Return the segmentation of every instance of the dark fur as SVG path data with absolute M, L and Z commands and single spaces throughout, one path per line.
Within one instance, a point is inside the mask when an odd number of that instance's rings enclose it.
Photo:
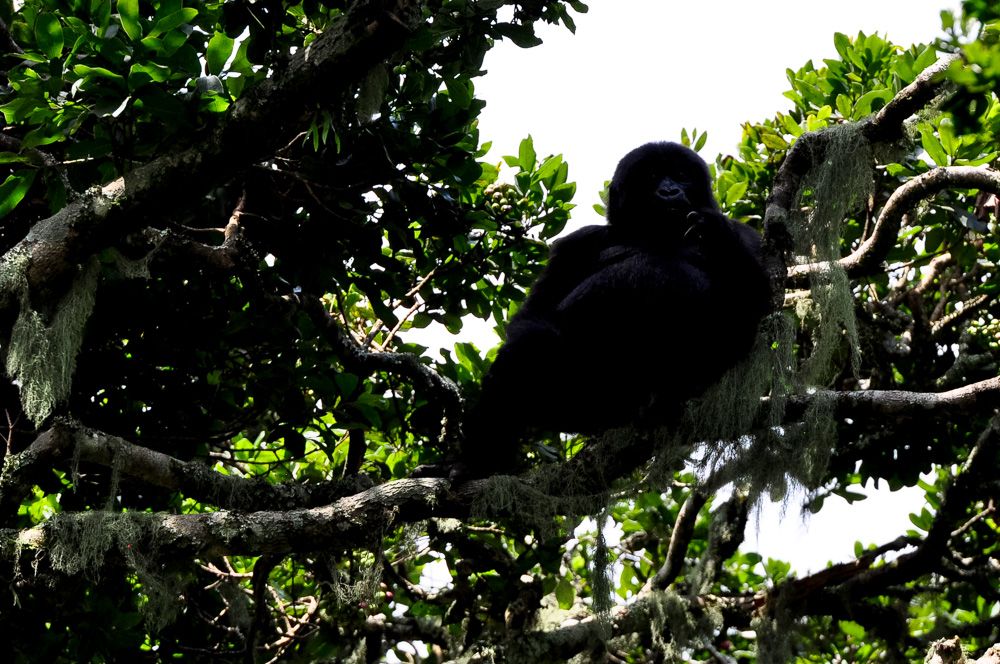
M 629 153 L 619 163 L 609 189 L 608 224 L 587 226 L 553 243 L 548 264 L 507 329 L 507 339 L 483 383 L 481 398 L 469 415 L 463 452 L 465 464 L 483 469 L 512 465 L 522 437 L 531 430 L 592 433 L 616 426 L 666 424 L 676 419 L 686 401 L 700 394 L 750 351 L 759 322 L 769 307 L 768 280 L 760 258 L 760 238 L 753 229 L 724 217 L 713 198 L 707 165 L 693 151 L 674 143 L 649 143 Z

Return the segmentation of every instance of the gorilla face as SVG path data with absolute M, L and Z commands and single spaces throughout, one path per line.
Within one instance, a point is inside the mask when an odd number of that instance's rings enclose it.
M 682 235 L 692 226 L 687 216 L 691 211 L 716 210 L 717 206 L 713 197 L 707 165 L 695 152 L 679 144 L 663 142 L 646 144 L 628 153 L 618 164 L 609 191 L 607 218 L 612 227 L 624 231 L 641 231 L 647 235 L 656 227 L 657 234 Z

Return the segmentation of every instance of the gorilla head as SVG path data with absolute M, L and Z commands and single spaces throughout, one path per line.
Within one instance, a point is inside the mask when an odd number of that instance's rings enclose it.
M 617 165 L 609 190 L 607 220 L 612 227 L 624 232 L 663 235 L 683 235 L 691 224 L 686 221 L 689 211 L 718 210 L 711 189 L 711 180 L 707 165 L 696 153 L 680 144 L 669 142 L 647 143 L 629 152 Z M 669 224 L 669 228 L 650 228 L 655 224 Z

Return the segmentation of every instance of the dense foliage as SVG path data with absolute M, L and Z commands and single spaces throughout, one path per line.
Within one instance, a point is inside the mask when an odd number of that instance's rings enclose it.
M 437 353 L 407 341 L 409 330 L 437 325 L 458 333 L 471 315 L 502 328 L 545 262 L 546 245 L 568 222 L 575 188 L 561 156 L 539 156 L 528 138 L 500 165 L 485 162 L 473 82 L 496 39 L 537 47 L 537 22 L 573 24 L 586 5 L 576 0 L 302 0 L 163 0 L 2 0 L 0 11 L 0 337 L 7 377 L 0 387 L 6 418 L 0 491 L 3 578 L 14 604 L 0 611 L 0 631 L 14 661 L 202 660 L 467 661 L 914 661 L 940 638 L 956 637 L 977 656 L 1000 638 L 996 467 L 1000 461 L 1000 306 L 997 302 L 1000 124 L 1000 18 L 991 3 L 968 0 L 960 17 L 944 13 L 944 39 L 903 49 L 876 35 L 834 36 L 839 58 L 788 70 L 790 107 L 769 120 L 746 123 L 738 152 L 714 163 L 717 195 L 728 215 L 762 229 L 778 296 L 756 359 L 769 379 L 721 387 L 711 398 L 743 405 L 722 434 L 703 403 L 681 432 L 619 432 L 590 441 L 549 434 L 527 451 L 537 469 L 518 477 L 454 482 L 413 470 L 447 459 L 461 435 L 462 398 L 472 397 L 492 355 L 466 342 Z M 831 494 L 858 500 L 857 487 L 872 478 L 926 492 L 910 531 L 855 545 L 857 560 L 796 580 L 787 565 L 741 547 L 749 506 L 765 492 L 780 498 L 791 481 L 806 484 L 816 511 Z M 601 465 L 622 443 L 645 452 L 607 474 L 578 472 Z M 649 321 L 649 312 L 621 312 L 624 341 Z M 703 136 L 679 131 L 676 138 L 700 148 Z M 692 450 L 701 466 L 677 463 Z M 581 475 L 609 482 L 580 487 Z

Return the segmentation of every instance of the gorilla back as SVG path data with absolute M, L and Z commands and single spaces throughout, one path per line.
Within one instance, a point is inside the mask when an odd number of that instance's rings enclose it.
M 707 164 L 692 151 L 676 143 L 648 143 L 628 153 L 618 164 L 610 186 L 606 225 L 587 226 L 553 243 L 547 266 L 507 328 L 507 339 L 483 382 L 480 400 L 470 411 L 463 450 L 465 464 L 482 469 L 512 464 L 523 436 L 533 430 L 590 433 L 628 424 L 647 426 L 675 422 L 687 400 L 698 396 L 751 350 L 759 322 L 771 304 L 768 279 L 760 258 L 760 238 L 753 229 L 724 217 L 713 198 Z

